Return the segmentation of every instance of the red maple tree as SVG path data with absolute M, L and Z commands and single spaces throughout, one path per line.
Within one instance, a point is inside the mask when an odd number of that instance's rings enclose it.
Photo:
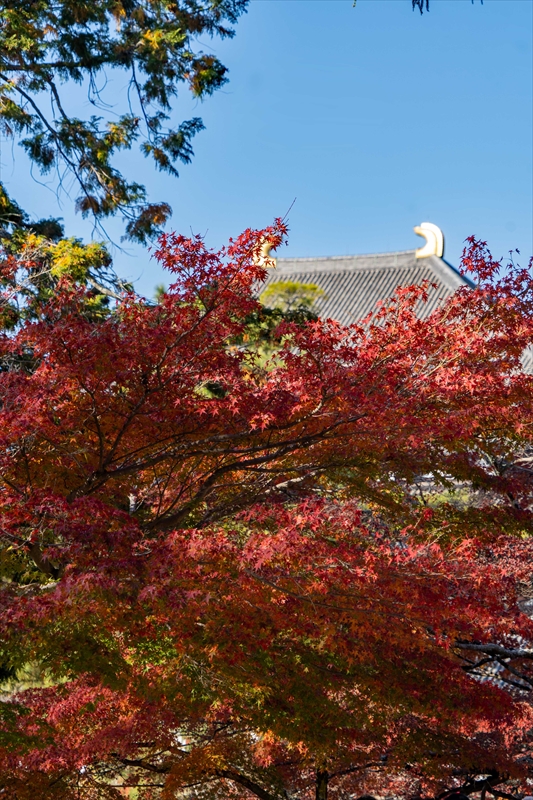
M 266 237 L 279 246 L 286 233 L 281 222 L 263 232 L 248 231 L 219 253 L 207 250 L 200 238 L 163 237 L 156 255 L 176 280 L 156 306 L 130 293 L 104 318 L 91 313 L 90 292 L 62 278 L 55 294 L 0 341 L 1 530 L 0 659 L 3 677 L 0 787 L 7 797 L 78 798 L 327 798 L 374 787 L 433 793 L 451 786 L 501 793 L 505 781 L 528 783 L 530 756 L 533 621 L 522 611 L 530 582 L 531 470 L 532 377 L 521 369 L 522 354 L 533 338 L 533 281 L 529 271 L 493 262 L 482 243 L 471 241 L 464 263 L 475 275 L 478 288 L 461 290 L 423 321 L 414 312 L 427 287 L 403 288 L 372 317 L 347 329 L 328 319 L 279 325 L 269 364 L 245 343 L 251 315 L 261 315 L 255 289 L 266 273 L 256 257 Z M 12 283 L 25 278 L 9 257 L 2 264 Z

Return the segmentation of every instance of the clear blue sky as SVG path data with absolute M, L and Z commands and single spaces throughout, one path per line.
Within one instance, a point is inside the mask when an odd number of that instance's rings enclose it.
M 169 200 L 174 209 L 172 229 L 203 233 L 214 247 L 249 226 L 262 226 L 286 212 L 294 198 L 289 246 L 278 255 L 305 256 L 379 252 L 414 248 L 422 242 L 411 229 L 424 220 L 438 224 L 446 234 L 446 258 L 458 266 L 464 239 L 471 233 L 486 240 L 498 257 L 517 247 L 524 262 L 532 254 L 533 186 L 532 77 L 533 3 L 529 0 L 476 0 L 431 0 L 429 14 L 412 13 L 410 0 L 359 0 L 353 9 L 351 0 L 252 0 L 248 14 L 239 21 L 235 38 L 225 42 L 201 42 L 205 49 L 213 48 L 230 70 L 230 84 L 202 104 L 192 104 L 185 95 L 176 103 L 176 119 L 200 114 L 208 128 L 195 139 L 195 157 L 176 180 L 155 173 L 140 154 L 129 155 L 127 167 L 148 184 L 152 198 Z M 74 215 L 67 200 L 59 211 L 54 194 L 30 182 L 22 151 L 15 147 L 16 166 L 11 166 L 11 148 L 3 144 L 2 175 L 20 204 L 37 215 L 63 214 L 69 234 L 90 235 L 90 227 Z M 120 273 L 136 280 L 139 291 L 152 295 L 154 285 L 165 278 L 141 248 L 129 248 L 131 254 L 115 253 Z M 117 224 L 109 229 L 118 240 L 122 228 Z

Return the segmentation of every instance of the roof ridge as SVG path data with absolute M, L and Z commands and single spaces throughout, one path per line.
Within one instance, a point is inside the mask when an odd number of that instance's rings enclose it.
M 341 260 L 359 258 L 367 258 L 385 256 L 408 255 L 413 255 L 417 252 L 414 248 L 409 250 L 395 251 L 388 251 L 381 253 L 355 254 L 351 255 L 316 256 L 302 257 L 281 257 L 275 259 L 278 261 L 289 261 L 304 262 L 308 261 Z

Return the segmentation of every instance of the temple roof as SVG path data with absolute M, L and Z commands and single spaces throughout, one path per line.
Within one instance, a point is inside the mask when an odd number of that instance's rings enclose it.
M 410 250 L 405 251 L 366 255 L 301 258 L 276 258 L 276 269 L 270 271 L 265 286 L 279 281 L 292 281 L 305 284 L 315 284 L 326 294 L 316 302 L 316 309 L 320 316 L 337 320 L 346 325 L 363 318 L 376 307 L 377 302 L 389 299 L 398 286 L 417 285 L 426 280 L 431 284 L 428 302 L 420 304 L 419 313 L 424 317 L 460 286 L 473 286 L 472 282 L 439 256 L 434 254 L 421 257 L 421 251 Z

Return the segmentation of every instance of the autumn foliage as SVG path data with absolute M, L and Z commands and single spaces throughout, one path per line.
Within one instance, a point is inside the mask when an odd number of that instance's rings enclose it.
M 0 339 L 1 520 L 0 665 L 2 672 L 0 791 L 8 798 L 261 798 L 265 800 L 346 797 L 367 791 L 433 795 L 457 785 L 466 791 L 526 791 L 531 772 L 533 716 L 528 697 L 533 685 L 533 622 L 523 610 L 530 585 L 532 379 L 520 361 L 533 336 L 533 281 L 529 270 L 494 263 L 482 243 L 471 241 L 464 260 L 478 288 L 461 290 L 423 321 L 414 312 L 427 287 L 401 289 L 370 318 L 347 329 L 330 320 L 281 323 L 273 336 L 268 363 L 249 343 L 250 318 L 261 313 L 256 291 L 266 272 L 256 259 L 266 236 L 278 247 L 287 233 L 280 222 L 263 232 L 248 231 L 220 252 L 208 251 L 200 238 L 164 236 L 155 255 L 175 281 L 156 305 L 128 292 L 106 315 L 92 313 L 88 288 L 61 276 L 54 295 Z M 22 283 L 25 274 L 7 256 L 1 268 Z

